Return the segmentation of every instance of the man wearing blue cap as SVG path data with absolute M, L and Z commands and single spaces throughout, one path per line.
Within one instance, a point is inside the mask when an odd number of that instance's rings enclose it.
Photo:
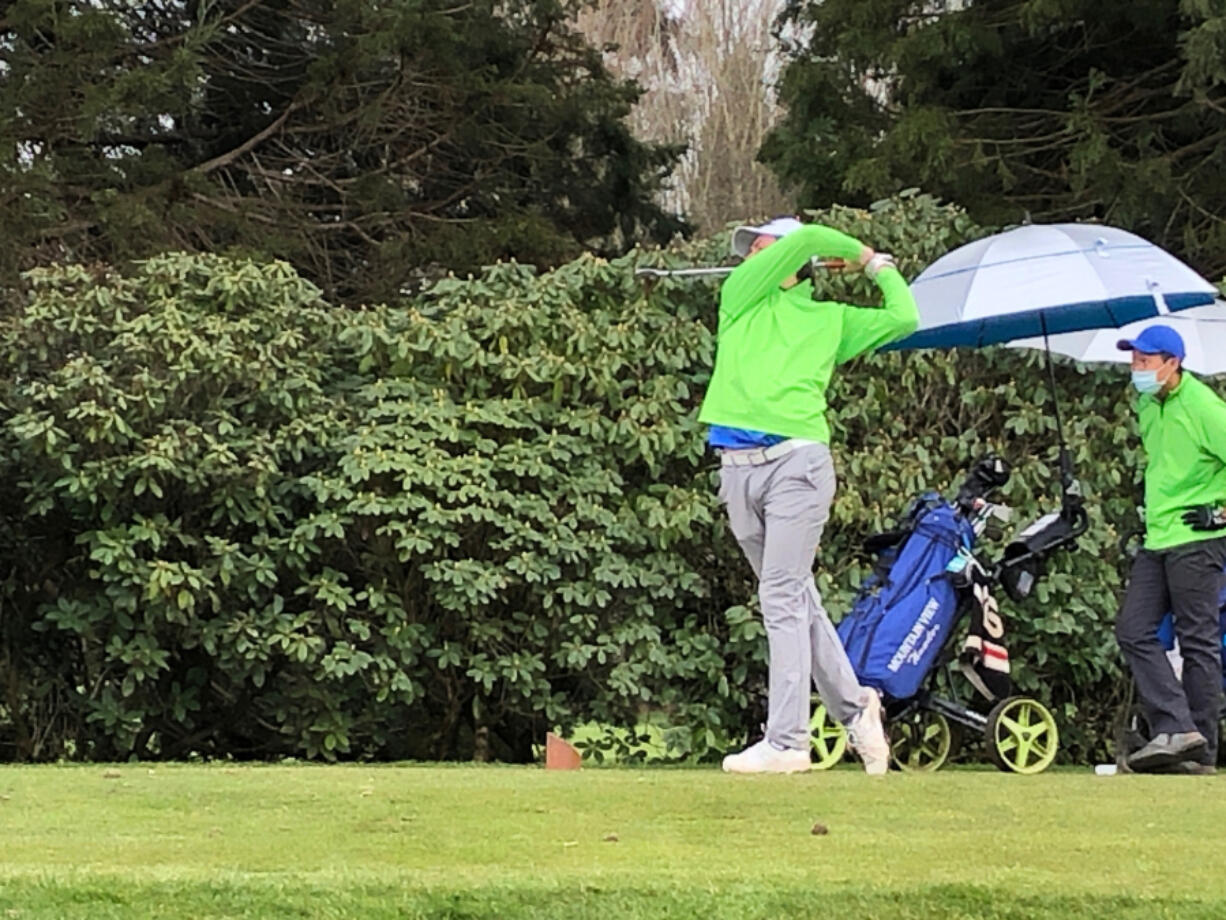
M 1139 393 L 1137 405 L 1140 433 L 1148 461 L 1144 472 L 1146 539 L 1135 560 L 1114 631 L 1131 670 L 1155 736 L 1127 759 L 1130 769 L 1212 774 L 1216 760 L 1222 685 L 1221 646 L 1218 604 L 1226 553 L 1226 402 L 1181 367 L 1186 352 L 1181 336 L 1168 325 L 1152 325 L 1135 338 L 1118 341 L 1117 348 L 1132 351 L 1132 383 Z M 1157 626 L 1168 610 L 1172 612 L 1183 661 L 1182 683 L 1178 679 L 1157 636 Z

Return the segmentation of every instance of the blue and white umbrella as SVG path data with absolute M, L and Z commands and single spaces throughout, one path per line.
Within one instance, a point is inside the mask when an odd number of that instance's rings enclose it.
M 889 349 L 978 347 L 1031 337 L 1102 328 L 1116 328 L 1144 319 L 1213 302 L 1218 293 L 1215 287 L 1178 259 L 1143 238 L 1117 228 L 1091 224 L 1033 224 L 986 237 L 949 252 L 923 271 L 910 285 L 920 313 L 919 330 Z
M 910 283 L 921 316 L 918 331 L 887 349 L 978 347 L 1021 340 L 1046 349 L 1059 449 L 1059 461 L 1064 500 L 1062 515 L 1077 523 L 1077 533 L 1086 527 L 1080 492 L 1063 434 L 1050 355 L 1050 337 L 1086 330 L 1116 328 L 1162 315 L 1213 303 L 1219 292 L 1211 283 L 1161 248 L 1129 232 L 1112 227 L 1090 224 L 1026 225 L 964 245 L 937 260 Z

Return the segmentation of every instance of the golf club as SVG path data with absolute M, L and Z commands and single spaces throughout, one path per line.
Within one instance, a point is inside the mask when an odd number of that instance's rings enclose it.
M 734 270 L 737 266 L 714 266 L 677 269 L 668 269 L 649 267 L 641 267 L 634 270 L 634 277 L 654 280 L 669 277 L 714 277 L 727 275 Z M 839 259 L 823 260 L 810 260 L 810 262 L 797 273 L 800 278 L 809 277 L 812 271 L 819 269 L 824 270 L 839 270 L 845 265 L 844 261 Z

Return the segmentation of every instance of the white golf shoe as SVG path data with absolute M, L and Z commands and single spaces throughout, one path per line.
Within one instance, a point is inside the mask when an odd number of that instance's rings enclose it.
M 724 772 L 749 774 L 754 773 L 790 773 L 807 771 L 812 767 L 808 750 L 778 749 L 764 739 L 738 753 L 728 755 L 723 759 L 722 768 Z
M 883 775 L 888 772 L 890 755 L 889 747 L 881 717 L 882 706 L 878 693 L 871 689 L 867 691 L 868 701 L 864 707 L 847 727 L 850 744 L 862 760 L 866 773 L 870 775 Z

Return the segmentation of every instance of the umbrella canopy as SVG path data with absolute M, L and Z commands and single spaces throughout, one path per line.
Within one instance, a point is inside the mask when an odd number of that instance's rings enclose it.
M 1226 301 L 1218 300 L 1212 305 L 1197 307 L 1157 318 L 1151 318 L 1116 329 L 1085 330 L 1049 336 L 1046 345 L 1042 337 L 1019 339 L 1008 344 L 1012 347 L 1046 348 L 1084 363 L 1104 362 L 1129 363 L 1132 352 L 1119 350 L 1116 346 L 1120 339 L 1132 339 L 1148 326 L 1159 322 L 1173 327 L 1183 338 L 1187 352 L 1183 365 L 1194 372 L 1205 375 L 1226 373 Z
M 918 332 L 889 347 L 895 349 L 991 345 L 1017 339 L 1124 325 L 1158 315 L 1162 310 L 1177 311 L 1212 303 L 1218 292 L 1215 287 L 1167 251 L 1125 230 L 1093 224 L 1026 225 L 967 244 L 938 259 L 910 284 L 921 315 Z

